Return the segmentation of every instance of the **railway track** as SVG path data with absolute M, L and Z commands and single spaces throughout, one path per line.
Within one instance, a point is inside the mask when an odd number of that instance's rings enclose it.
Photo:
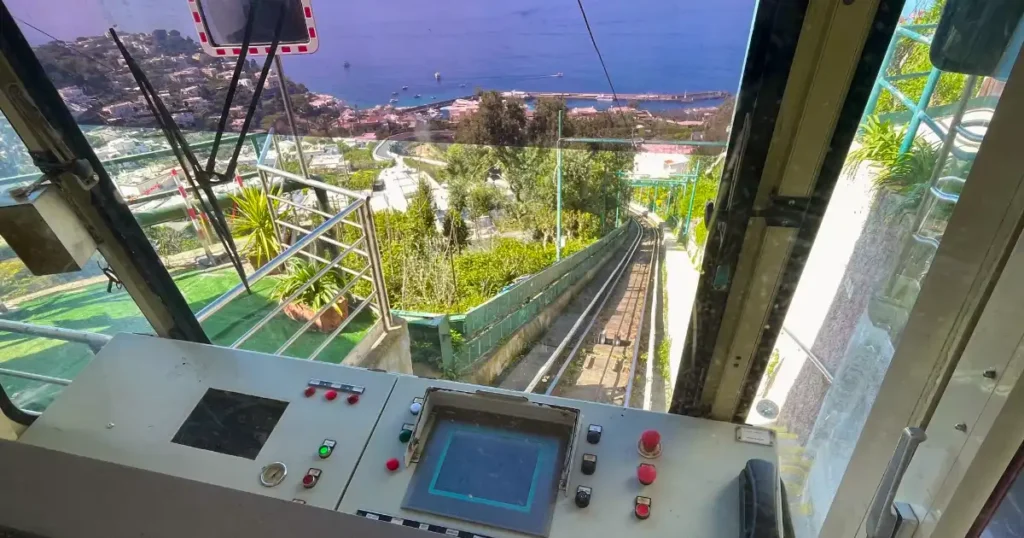
M 644 375 L 637 376 L 641 352 L 650 349 L 650 332 L 653 325 L 647 318 L 650 294 L 660 242 L 659 231 L 640 218 L 634 219 L 635 235 L 621 259 L 575 324 L 527 386 L 525 391 L 631 407 L 643 407 L 649 391 L 644 382 L 650 379 L 650 359 Z

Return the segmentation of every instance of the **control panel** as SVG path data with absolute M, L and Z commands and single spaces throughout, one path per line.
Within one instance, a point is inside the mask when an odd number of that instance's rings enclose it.
M 115 337 L 20 438 L 20 442 L 328 509 L 335 509 L 396 380 L 394 376 L 359 369 L 124 333 Z
M 123 333 L 115 337 L 19 439 L 24 443 L 380 521 L 460 538 L 623 536 L 777 537 L 780 501 L 775 438 L 769 430 L 687 417 L 354 368 Z
M 463 538 L 483 537 L 546 536 L 565 538 L 583 536 L 668 536 L 734 537 L 742 534 L 741 473 L 749 460 L 760 460 L 776 465 L 775 438 L 770 431 L 738 425 L 538 395 L 504 391 L 449 382 L 400 376 L 338 509 L 343 512 Z

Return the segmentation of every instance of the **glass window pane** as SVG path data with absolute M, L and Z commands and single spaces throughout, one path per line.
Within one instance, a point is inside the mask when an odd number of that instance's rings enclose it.
M 703 205 L 714 196 L 755 5 L 752 0 L 677 4 L 644 0 L 640 4 L 592 3 L 583 15 L 578 6 L 526 0 L 499 6 L 461 0 L 441 6 L 412 3 L 397 11 L 359 4 L 321 2 L 314 7 L 320 47 L 315 55 L 284 55 L 285 74 L 272 69 L 252 125 L 260 134 L 244 145 L 239 170 L 245 193 L 235 183 L 216 187 L 249 276 L 353 202 L 330 188 L 319 194 L 294 177 L 310 176 L 370 197 L 389 305 L 411 324 L 413 368 L 419 374 L 510 387 L 530 384 L 554 345 L 568 335 L 560 320 L 574 320 L 586 307 L 579 298 L 595 295 L 640 231 L 625 227 L 631 197 L 638 209 L 666 219 L 671 243 L 666 269 L 686 276 L 682 284 L 664 282 L 659 306 L 681 319 L 687 317 L 697 276 L 693 266 L 706 234 Z M 114 26 L 204 161 L 234 66 L 234 58 L 206 55 L 188 9 L 156 0 L 131 0 L 111 9 L 99 2 L 62 0 L 45 10 L 26 0 L 13 0 L 9 5 L 44 66 L 196 313 L 240 283 L 208 221 L 178 195 L 183 173 L 158 130 L 127 67 L 106 31 Z M 367 278 L 346 287 L 367 264 L 358 248 L 304 290 L 299 289 L 341 250 L 359 240 L 361 230 L 342 222 L 253 284 L 253 290 L 201 314 L 204 327 L 214 343 L 337 362 L 370 332 L 376 318 L 369 306 L 355 313 L 372 295 Z M 647 240 L 619 283 L 565 375 L 567 396 L 591 398 L 570 390 L 592 369 L 619 403 L 632 383 L 640 406 L 649 389 L 656 409 L 665 409 L 672 382 L 671 348 L 681 346 L 685 326 L 658 318 L 656 356 L 648 358 L 643 293 L 629 287 L 650 285 L 652 242 Z M 238 132 L 264 60 L 260 55 L 246 65 L 228 122 L 229 131 Z M 581 367 L 597 334 L 619 332 L 607 370 Z M 324 315 L 355 320 L 327 345 L 333 322 L 306 322 L 342 288 L 342 298 Z M 558 136 L 615 139 L 604 143 L 566 143 L 559 157 L 554 149 Z M 287 92 L 300 140 L 294 138 L 282 94 Z M 386 46 L 367 46 L 384 26 L 391 37 Z M 677 50 L 701 42 L 702 54 L 677 54 Z M 523 328 L 550 307 L 538 329 Z M 561 229 L 558 224 L 558 175 L 561 179 Z M 257 174 L 258 153 L 267 169 Z M 78 14 L 73 23 L 57 12 Z M 226 147 L 217 156 L 223 169 Z
M 0 238 L 0 320 L 36 326 L 48 326 L 109 335 L 121 332 L 151 333 L 152 329 L 129 295 L 117 286 L 108 291 L 109 281 L 102 269 L 108 266 L 100 253 L 94 254 L 81 271 L 45 276 L 34 276 L 5 242 Z M 22 408 L 38 411 L 44 409 L 63 386 L 17 377 L 18 372 L 72 380 L 91 358 L 92 353 L 87 345 L 34 336 L 12 330 L 0 331 L 0 368 L 10 372 L 0 372 L 0 383 L 14 402 Z M 0 184 L 6 189 L 33 181 L 39 176 L 22 142 L 4 116 L 0 113 L 0 173 L 6 179 L 0 179 Z
M 784 475 L 799 536 L 817 536 L 847 466 L 940 243 L 999 100 L 1006 78 L 969 76 L 935 70 L 929 60 L 928 38 L 933 32 L 944 2 L 936 2 L 918 10 L 908 10 L 893 40 L 893 54 L 879 78 L 827 210 L 747 422 L 771 426 L 779 432 Z

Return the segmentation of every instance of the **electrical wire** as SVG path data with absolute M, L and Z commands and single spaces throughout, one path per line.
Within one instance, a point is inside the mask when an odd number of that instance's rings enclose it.
M 590 39 L 597 55 L 612 94 L 614 106 L 618 109 L 623 120 L 630 129 L 630 138 L 635 140 L 635 122 L 630 121 L 622 111 L 620 103 L 609 72 L 590 25 L 582 0 L 576 0 Z
M 577 0 L 578 5 L 590 39 L 602 67 L 606 79 L 609 85 L 613 97 L 613 101 L 616 107 L 619 107 L 619 103 L 616 91 L 602 55 L 593 33 L 583 5 L 582 0 Z
M 27 21 L 18 17 L 13 17 L 17 21 L 27 26 L 48 37 L 55 42 L 60 44 L 67 50 L 73 53 L 105 67 L 112 72 L 116 72 L 119 70 L 96 57 L 94 57 L 68 45 L 66 41 L 58 38 Z

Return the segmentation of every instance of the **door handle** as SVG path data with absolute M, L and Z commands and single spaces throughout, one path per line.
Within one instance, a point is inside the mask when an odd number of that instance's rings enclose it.
M 901 481 L 918 447 L 928 437 L 922 428 L 914 427 L 908 427 L 903 430 L 895 451 L 886 468 L 879 487 L 871 504 L 867 517 L 867 538 L 893 538 L 901 518 L 894 508 L 895 496 Z

